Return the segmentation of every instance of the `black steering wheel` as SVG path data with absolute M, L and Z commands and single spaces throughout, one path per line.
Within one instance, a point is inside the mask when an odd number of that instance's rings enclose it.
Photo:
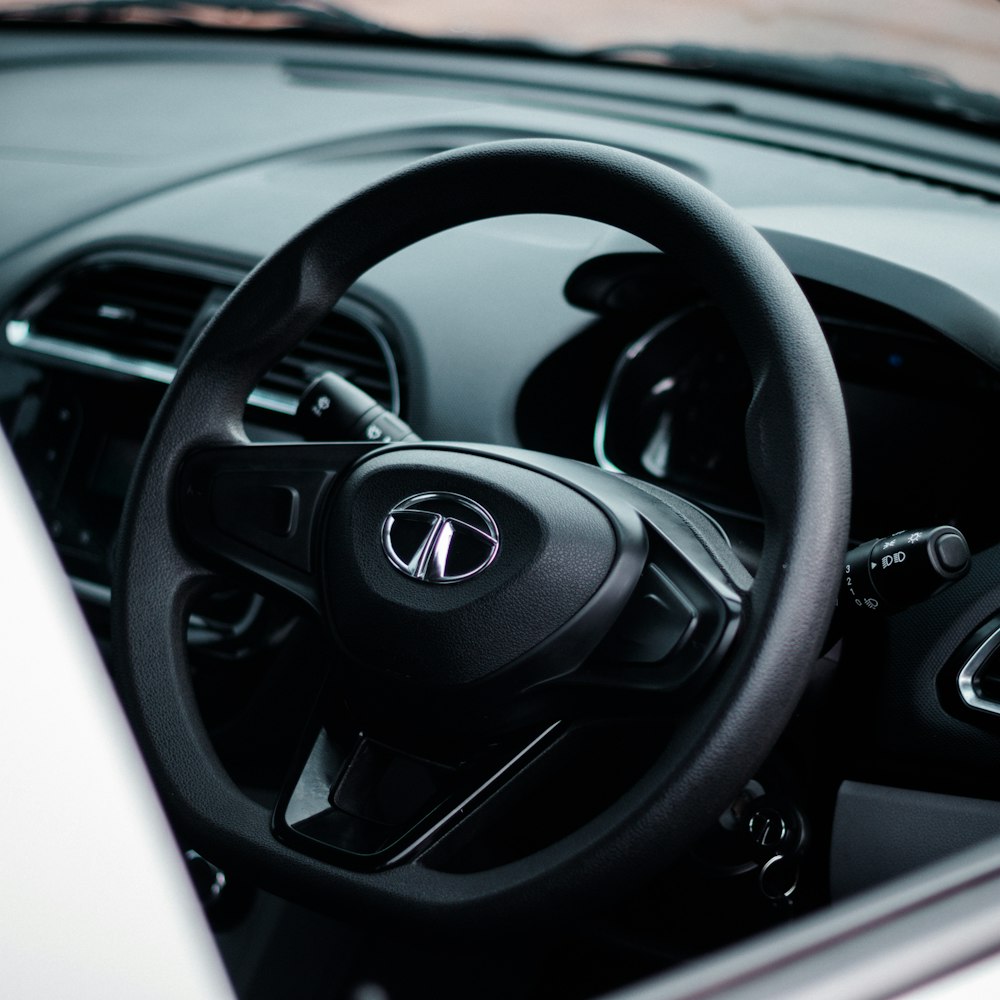
M 584 142 L 533 140 L 483 144 L 432 157 L 390 176 L 331 210 L 262 262 L 239 286 L 185 358 L 158 411 L 137 465 L 121 527 L 112 613 L 121 694 L 169 813 L 205 852 L 282 894 L 345 910 L 362 908 L 409 919 L 513 918 L 572 903 L 660 868 L 721 814 L 778 740 L 805 685 L 832 613 L 847 539 L 849 496 L 848 434 L 839 383 L 818 324 L 792 276 L 764 240 L 721 201 L 688 178 L 640 156 Z M 765 517 L 765 543 L 752 581 L 710 518 L 676 496 L 587 465 L 517 449 L 459 444 L 248 444 L 241 422 L 245 400 L 259 378 L 312 329 L 362 272 L 396 251 L 448 227 L 521 212 L 577 215 L 625 229 L 674 256 L 724 312 L 749 363 L 754 389 L 746 421 L 747 456 Z M 193 698 L 184 634 L 192 596 L 218 566 L 295 595 L 329 625 L 331 674 L 296 771 L 275 811 L 258 804 L 235 786 L 213 751 Z M 497 808 L 554 755 L 576 723 L 629 716 L 662 719 L 662 746 L 648 767 L 614 801 L 558 839 L 485 871 L 441 862 L 465 827 Z

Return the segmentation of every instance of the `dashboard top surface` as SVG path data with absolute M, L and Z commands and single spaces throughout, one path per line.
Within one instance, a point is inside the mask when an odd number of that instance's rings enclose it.
M 619 145 L 653 156 L 692 176 L 747 214 L 799 276 L 822 280 L 907 310 L 993 364 L 999 364 L 1000 287 L 991 266 L 1000 236 L 1000 206 L 968 190 L 893 172 L 875 155 L 846 162 L 835 140 L 825 156 L 801 140 L 799 148 L 725 134 L 720 123 L 694 129 L 684 117 L 707 96 L 675 83 L 663 106 L 677 109 L 674 122 L 651 121 L 647 100 L 629 114 L 605 114 L 607 71 L 543 66 L 538 71 L 555 78 L 554 97 L 503 89 L 504 61 L 498 59 L 492 83 L 456 98 L 448 80 L 465 71 L 460 56 L 425 58 L 396 77 L 379 73 L 393 54 L 350 50 L 340 64 L 314 46 L 273 48 L 254 42 L 238 47 L 196 39 L 172 61 L 152 38 L 128 39 L 109 63 L 103 37 L 0 34 L 0 96 L 3 229 L 0 238 L 0 297 L 4 303 L 55 262 L 101 244 L 189 249 L 249 266 L 315 216 L 365 184 L 425 154 L 477 141 L 531 135 L 568 136 Z M 485 222 L 439 235 L 383 263 L 362 280 L 368 293 L 396 314 L 414 377 L 411 415 L 435 437 L 513 442 L 515 400 L 530 370 L 587 322 L 587 315 L 565 303 L 561 288 L 577 264 L 599 254 L 645 248 L 632 237 L 583 220 L 520 218 Z M 777 95 L 771 124 L 763 123 L 761 94 L 752 91 L 741 127 L 766 131 L 802 112 L 789 95 Z M 936 164 L 991 147 L 981 139 L 949 135 Z M 836 135 L 845 111 L 829 104 L 828 134 Z M 558 106 L 583 101 L 582 81 L 589 78 L 591 107 Z M 635 86 L 653 86 L 642 74 Z

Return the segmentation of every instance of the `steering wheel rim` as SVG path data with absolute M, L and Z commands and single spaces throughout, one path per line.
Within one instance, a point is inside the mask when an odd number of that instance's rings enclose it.
M 152 423 L 126 500 L 118 549 L 112 616 L 117 683 L 165 805 L 180 828 L 194 832 L 201 847 L 269 889 L 332 909 L 366 907 L 407 919 L 500 921 L 599 894 L 665 863 L 717 816 L 772 749 L 800 697 L 832 613 L 847 537 L 850 486 L 848 438 L 840 385 L 816 319 L 791 275 L 769 245 L 727 205 L 696 183 L 659 163 L 617 149 L 562 140 L 524 140 L 472 146 L 421 161 L 367 188 L 314 222 L 259 265 L 236 290 L 184 360 Z M 246 397 L 263 374 L 309 332 L 360 275 L 390 254 L 449 227 L 486 218 L 527 213 L 572 214 L 621 228 L 670 253 L 681 246 L 685 269 L 726 314 L 750 368 L 754 389 L 746 425 L 749 464 L 764 512 L 766 534 L 759 565 L 745 607 L 739 646 L 654 766 L 611 807 L 564 839 L 520 860 L 484 872 L 446 873 L 415 862 L 371 873 L 335 867 L 293 849 L 273 836 L 270 811 L 252 801 L 233 784 L 213 751 L 194 702 L 184 644 L 188 601 L 208 575 L 179 530 L 173 494 L 183 461 L 194 449 L 243 443 L 242 414 Z

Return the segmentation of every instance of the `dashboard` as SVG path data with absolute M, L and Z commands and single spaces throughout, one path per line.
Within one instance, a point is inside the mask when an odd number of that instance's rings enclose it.
M 658 160 L 698 181 L 737 208 L 779 252 L 817 314 L 841 380 L 851 432 L 854 542 L 942 525 L 960 528 L 974 554 L 971 574 L 939 595 L 892 616 L 840 616 L 815 687 L 817 730 L 793 730 L 763 781 L 805 817 L 814 834 L 814 901 L 859 888 L 1000 826 L 993 775 L 1000 756 L 999 671 L 979 679 L 979 708 L 961 699 L 957 678 L 995 632 L 1000 599 L 1000 538 L 990 446 L 1000 393 L 1000 142 L 785 93 L 601 67 L 364 46 L 17 29 L 0 34 L 0 316 L 0 418 L 90 623 L 109 658 L 113 556 L 123 500 L 152 415 L 183 356 L 225 299 L 257 262 L 321 212 L 389 172 L 435 153 L 496 139 L 550 135 L 613 144 Z M 427 439 L 523 446 L 616 470 L 679 493 L 718 520 L 750 570 L 764 530 L 743 447 L 750 381 L 730 328 L 684 270 L 684 246 L 662 254 L 634 237 L 590 221 L 552 215 L 487 220 L 438 234 L 369 270 L 298 349 L 267 375 L 247 401 L 245 424 L 252 441 L 301 441 L 297 400 L 316 375 L 334 370 L 363 388 Z M 223 580 L 195 609 L 187 632 L 205 711 L 233 774 L 268 794 L 297 734 L 276 732 L 273 746 L 246 745 L 273 695 L 274 657 L 291 659 L 310 646 L 297 610 Z M 894 848 L 927 794 L 945 806 L 933 834 Z M 707 840 L 699 856 L 712 871 L 747 871 Z M 973 801 L 983 821 L 954 824 Z M 758 925 L 741 910 L 734 937 Z

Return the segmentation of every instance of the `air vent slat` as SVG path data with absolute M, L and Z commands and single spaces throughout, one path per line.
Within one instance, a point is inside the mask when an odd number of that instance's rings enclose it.
M 123 358 L 173 363 L 213 283 L 197 276 L 122 263 L 103 262 L 82 266 L 61 280 L 45 305 L 28 318 L 34 333 L 84 347 L 91 347 Z
M 190 324 L 190 317 L 170 315 L 149 308 L 127 303 L 120 299 L 108 299 L 102 302 L 90 304 L 83 308 L 69 308 L 54 310 L 46 316 L 46 324 L 50 326 L 61 323 L 82 325 L 107 330 L 112 333 L 117 330 L 143 329 L 160 331 L 163 339 L 169 338 L 176 344 L 186 333 Z
M 286 375 L 272 372 L 262 383 L 262 387 L 294 396 L 301 395 L 301 388 L 305 380 L 298 374 L 294 375 Z
M 164 347 L 160 342 L 139 337 L 130 337 L 127 350 L 123 348 L 119 337 L 109 335 L 103 331 L 58 329 L 47 335 L 75 344 L 81 344 L 113 354 L 136 359 L 147 359 L 170 364 L 175 352 Z
M 352 351 L 342 350 L 326 345 L 318 345 L 306 341 L 296 352 L 296 356 L 315 361 L 325 362 L 329 360 L 339 364 L 360 368 L 366 368 L 374 370 L 384 369 L 384 359 L 360 355 Z
M 90 344 L 131 356 L 144 357 L 151 350 L 164 354 L 171 359 L 176 351 L 175 338 L 171 338 L 169 343 L 164 343 L 164 338 L 146 335 L 142 329 L 132 328 L 126 331 L 120 327 L 109 328 L 91 321 L 68 316 L 51 318 L 39 332 L 44 332 L 46 336 L 67 340 L 79 344 Z
M 143 295 L 134 290 L 108 288 L 82 290 L 78 301 L 74 303 L 77 307 L 98 308 L 108 303 L 112 303 L 154 313 L 181 318 L 188 322 L 192 311 L 200 308 L 201 300 L 188 297 L 187 301 L 169 300 L 170 289 L 165 287 L 159 290 L 162 299 L 153 294 Z
M 359 375 L 351 376 L 351 381 L 377 399 L 387 394 L 387 388 L 383 380 L 368 378 Z

